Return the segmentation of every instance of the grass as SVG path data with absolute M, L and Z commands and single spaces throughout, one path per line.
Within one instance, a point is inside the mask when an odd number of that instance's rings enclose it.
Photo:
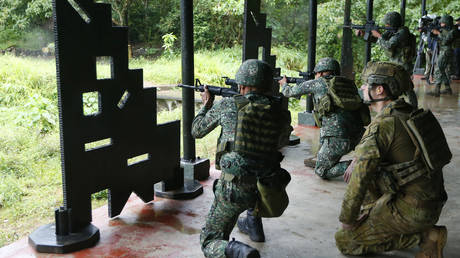
M 62 205 L 62 191 L 59 136 L 55 63 L 54 59 L 22 58 L 7 55 L 0 55 L 0 228 L 0 247 L 11 243 L 27 235 L 41 225 L 54 222 L 54 210 Z M 241 47 L 216 51 L 198 51 L 195 55 L 195 77 L 207 84 L 224 85 L 222 76 L 233 77 L 240 63 Z M 163 57 L 153 60 L 138 58 L 130 61 L 130 69 L 142 68 L 144 72 L 144 80 L 156 84 L 176 84 L 181 81 L 180 56 Z M 287 58 L 278 60 L 283 72 L 291 76 L 297 75 L 296 71 L 302 68 L 306 62 L 292 50 L 275 47 L 273 52 L 282 54 Z M 214 160 L 216 146 L 219 130 L 215 130 L 204 138 L 196 140 L 196 155 Z M 181 119 L 181 107 L 170 111 L 165 111 L 157 113 L 158 123 Z M 93 194 L 93 207 L 98 207 L 106 203 L 107 191 Z M 293 112 L 293 124 L 297 124 L 297 112 L 303 109 L 294 100 L 290 107 Z M 101 73 L 108 75 L 108 62 L 103 62 Z M 284 66 L 289 66 L 293 70 L 287 70 Z

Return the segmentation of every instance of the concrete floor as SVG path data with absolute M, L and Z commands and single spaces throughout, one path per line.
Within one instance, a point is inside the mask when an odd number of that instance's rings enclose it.
M 153 202 L 145 204 L 133 194 L 121 215 L 114 219 L 108 219 L 106 205 L 93 211 L 93 224 L 100 229 L 101 240 L 95 247 L 66 255 L 39 254 L 29 247 L 25 238 L 0 249 L 0 257 L 53 257 L 57 256 L 70 257 L 203 257 L 199 243 L 199 233 L 211 204 L 213 196 L 211 186 L 214 179 L 218 178 L 220 172 L 212 169 L 210 179 L 201 182 L 204 187 L 204 194 L 193 200 L 179 201 L 156 198 Z M 301 139 L 301 144 L 293 147 L 285 147 L 283 151 L 285 158 L 282 164 L 292 175 L 292 180 L 287 189 L 290 199 L 290 205 L 281 218 L 264 219 L 266 243 L 253 243 L 247 236 L 242 234 L 235 228 L 231 236 L 260 250 L 262 257 L 322 257 L 326 258 L 343 257 L 335 247 L 334 234 L 339 229 L 338 215 L 346 185 L 341 178 L 325 181 L 314 175 L 312 169 L 304 167 L 303 159 L 311 155 L 317 144 L 319 129 L 299 126 L 294 131 Z M 445 183 L 449 198 L 445 206 L 438 224 L 448 226 L 448 242 L 444 250 L 445 258 L 460 257 L 460 187 L 460 179 L 457 167 L 460 167 L 460 113 L 459 82 L 453 85 L 454 95 L 435 98 L 424 94 L 430 89 L 416 79 L 416 90 L 421 108 L 430 108 L 440 120 L 454 156 L 453 161 L 444 168 Z M 414 257 L 417 249 L 389 252 L 384 254 L 372 255 L 366 257 Z

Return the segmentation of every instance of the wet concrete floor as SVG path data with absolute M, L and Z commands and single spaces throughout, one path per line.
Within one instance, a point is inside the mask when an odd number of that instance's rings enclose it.
M 201 182 L 204 188 L 204 194 L 193 200 L 180 201 L 157 198 L 153 202 L 145 204 L 133 194 L 120 216 L 113 219 L 107 218 L 107 206 L 93 210 L 93 224 L 100 229 L 101 239 L 95 247 L 66 255 L 38 254 L 27 244 L 27 237 L 0 249 L 0 257 L 135 257 L 203 257 L 199 243 L 199 233 L 211 204 L 213 196 L 211 188 L 213 180 L 219 177 L 220 172 L 212 168 L 209 179 Z M 303 167 L 303 158 L 312 155 L 318 140 L 319 132 L 318 128 L 297 126 L 294 131 L 301 139 L 301 144 L 283 149 L 285 158 L 282 164 L 292 175 L 292 180 L 287 189 L 291 203 L 281 218 L 264 219 L 266 243 L 254 243 L 247 236 L 240 233 L 236 227 L 230 236 L 251 245 L 260 250 L 262 257 L 311 257 L 320 258 L 343 257 L 335 247 L 334 234 L 340 227 L 338 219 L 342 198 L 346 185 L 341 178 L 325 181 L 316 176 L 310 168 Z M 423 81 L 416 80 L 416 90 L 421 108 L 430 108 L 439 119 L 446 135 L 454 158 L 444 169 L 445 184 L 449 197 L 438 224 L 448 226 L 448 241 L 443 255 L 448 258 L 460 257 L 460 181 L 458 172 L 460 165 L 460 101 L 459 94 L 460 82 L 453 84 L 454 95 L 437 98 L 425 95 L 431 89 L 425 85 Z M 418 249 L 395 251 L 365 257 L 413 257 Z

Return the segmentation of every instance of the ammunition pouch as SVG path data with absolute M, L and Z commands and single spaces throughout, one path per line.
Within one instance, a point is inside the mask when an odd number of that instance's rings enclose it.
M 261 217 L 278 217 L 282 215 L 284 211 L 287 207 L 289 203 L 289 199 L 287 193 L 285 189 L 291 178 L 290 174 L 283 168 L 279 168 L 276 172 L 268 176 L 258 177 L 257 183 L 258 195 L 258 199 L 255 207 L 253 213 L 254 216 Z
M 234 148 L 234 142 L 230 141 L 223 141 L 225 142 L 218 143 L 216 151 L 215 163 L 215 167 L 217 170 L 221 170 L 220 163 L 220 162 L 222 155 L 233 150 Z
M 329 94 L 326 94 L 322 97 L 321 97 L 315 107 L 315 109 L 319 116 L 321 117 L 332 111 L 333 111 L 333 103 Z
M 382 166 L 379 169 L 381 170 L 382 176 L 379 182 L 379 185 L 384 192 L 391 193 L 396 193 L 401 187 L 414 180 L 422 176 L 430 176 L 430 172 L 425 165 L 420 159 L 390 165 Z

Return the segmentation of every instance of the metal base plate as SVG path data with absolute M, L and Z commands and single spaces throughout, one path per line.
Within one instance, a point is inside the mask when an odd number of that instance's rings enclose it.
M 37 252 L 44 253 L 67 253 L 76 251 L 94 246 L 99 241 L 100 237 L 99 229 L 91 224 L 87 226 L 79 232 L 74 233 L 70 233 L 69 235 L 60 236 L 56 235 L 55 223 L 51 223 L 40 227 L 29 235 L 29 243 Z
M 291 146 L 295 145 L 300 144 L 300 138 L 298 136 L 294 135 L 290 135 L 289 138 L 289 146 Z
M 184 170 L 184 178 L 187 179 L 194 180 L 192 179 L 198 180 L 200 181 L 205 180 L 209 177 L 210 163 L 209 159 L 204 159 L 198 158 L 193 161 L 187 161 L 183 159 L 181 159 L 180 165 Z
M 192 199 L 198 196 L 203 193 L 203 188 L 201 184 L 197 181 L 196 180 L 184 179 L 184 186 L 178 189 L 173 190 L 169 191 L 163 191 L 155 185 L 155 195 L 162 198 L 184 200 Z

